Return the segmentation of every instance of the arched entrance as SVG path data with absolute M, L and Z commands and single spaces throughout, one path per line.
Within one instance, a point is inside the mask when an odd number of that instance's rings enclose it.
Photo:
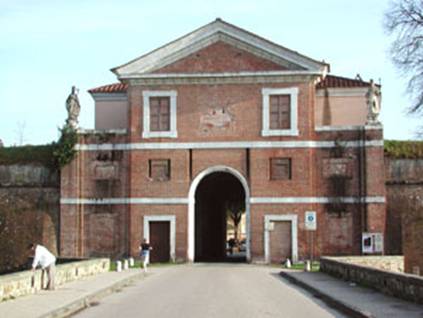
M 250 228 L 250 217 L 249 194 L 248 184 L 243 176 L 239 172 L 232 168 L 224 166 L 215 166 L 202 171 L 193 181 L 190 188 L 189 197 L 188 240 L 188 257 L 190 261 L 220 261 L 225 260 L 226 252 L 227 228 L 227 211 L 229 206 L 237 206 L 242 205 L 245 211 L 246 229 L 246 238 L 245 242 L 246 256 L 247 262 L 250 258 L 250 242 L 249 238 Z

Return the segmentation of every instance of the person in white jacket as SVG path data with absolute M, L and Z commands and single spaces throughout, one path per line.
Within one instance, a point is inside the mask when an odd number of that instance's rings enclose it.
M 47 274 L 48 281 L 46 289 L 50 290 L 54 290 L 55 286 L 54 287 L 55 266 L 56 258 L 48 249 L 41 245 L 35 245 L 31 243 L 28 248 L 34 256 L 32 266 L 32 270 L 34 274 L 38 265 L 41 266 L 42 271 L 42 277 L 44 277 L 44 272 L 48 273 Z

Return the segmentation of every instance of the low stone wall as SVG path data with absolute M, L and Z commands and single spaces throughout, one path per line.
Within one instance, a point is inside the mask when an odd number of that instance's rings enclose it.
M 368 267 L 376 269 L 400 273 L 404 273 L 404 256 L 350 256 L 346 257 L 338 257 L 334 259 L 347 263 Z
M 97 259 L 78 261 L 65 264 L 60 264 L 56 266 L 55 284 L 57 286 L 89 276 L 109 271 L 110 265 L 110 260 L 106 258 L 100 258 L 102 259 Z M 34 293 L 41 289 L 41 270 L 36 271 L 34 283 L 34 287 L 31 286 L 32 276 L 32 270 L 9 274 L 0 276 L 0 301 L 11 299 L 21 296 Z
M 358 263 L 347 262 L 346 259 L 352 259 L 352 257 L 322 257 L 320 260 L 320 271 L 321 271 L 344 280 L 354 282 L 364 286 L 372 288 L 388 295 L 423 304 L 423 277 L 384 270 L 379 269 L 357 264 Z M 363 257 L 363 263 L 365 263 L 367 257 Z M 385 258 L 382 256 L 378 258 Z

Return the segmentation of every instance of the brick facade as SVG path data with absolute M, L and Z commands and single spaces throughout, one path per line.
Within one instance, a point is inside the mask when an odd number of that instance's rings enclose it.
M 406 273 L 423 275 L 423 249 L 421 245 L 422 239 L 423 216 L 422 201 L 423 161 L 421 158 L 415 159 L 401 159 L 385 157 L 385 170 L 388 202 L 387 207 L 387 253 L 396 255 L 404 254 L 404 268 Z
M 240 182 L 245 190 L 247 220 L 247 257 L 252 261 L 266 261 L 265 230 L 265 215 L 284 215 L 297 220 L 295 232 L 297 241 L 295 259 L 306 259 L 312 249 L 316 257 L 321 255 L 360 254 L 361 232 L 369 231 L 385 233 L 384 183 L 382 130 L 380 126 L 340 127 L 316 130 L 315 123 L 316 83 L 326 75 L 304 71 L 308 64 L 301 62 L 304 57 L 298 55 L 299 66 L 292 62 L 269 57 L 268 51 L 261 54 L 218 39 L 213 43 L 188 53 L 174 62 L 143 73 L 141 77 L 128 77 L 118 74 L 127 85 L 128 113 L 128 126 L 125 134 L 86 134 L 79 137 L 79 151 L 76 159 L 62 171 L 61 208 L 61 255 L 68 256 L 137 255 L 144 229 L 146 216 L 172 216 L 176 217 L 175 243 L 175 260 L 192 260 L 194 255 L 195 233 L 195 199 L 197 187 L 205 177 L 219 171 L 230 174 Z M 263 136 L 263 89 L 281 89 L 294 88 L 298 91 L 296 109 L 298 134 Z M 143 116 L 145 116 L 143 92 L 176 92 L 176 138 L 162 137 L 143 138 Z M 291 180 L 270 180 L 270 157 L 291 158 Z M 148 165 L 150 159 L 168 159 L 171 164 L 171 176 L 169 181 L 156 181 L 149 178 Z M 310 246 L 310 234 L 305 230 L 304 215 L 306 211 L 315 211 L 317 215 L 317 230 L 313 234 L 313 247 Z M 214 27 L 245 32 L 219 20 L 203 28 Z M 254 36 L 248 33 L 244 39 Z

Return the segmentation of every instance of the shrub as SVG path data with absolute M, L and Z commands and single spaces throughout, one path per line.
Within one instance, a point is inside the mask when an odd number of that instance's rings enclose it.
M 56 167 L 60 169 L 71 162 L 75 156 L 77 152 L 75 148 L 78 138 L 76 130 L 69 126 L 65 125 L 62 129 L 60 129 L 61 133 L 61 137 L 59 138 L 58 142 L 53 144 L 53 149 L 54 147 L 53 154 L 54 160 Z
M 33 163 L 38 163 L 50 167 L 54 167 L 53 149 L 54 149 L 53 145 L 38 145 L 34 146 L 30 146 L 8 147 L 4 147 L 0 148 L 0 165 L 24 164 Z
M 412 159 L 423 158 L 423 141 L 408 141 L 388 140 L 384 140 L 384 150 L 385 156 L 390 158 L 405 159 Z

